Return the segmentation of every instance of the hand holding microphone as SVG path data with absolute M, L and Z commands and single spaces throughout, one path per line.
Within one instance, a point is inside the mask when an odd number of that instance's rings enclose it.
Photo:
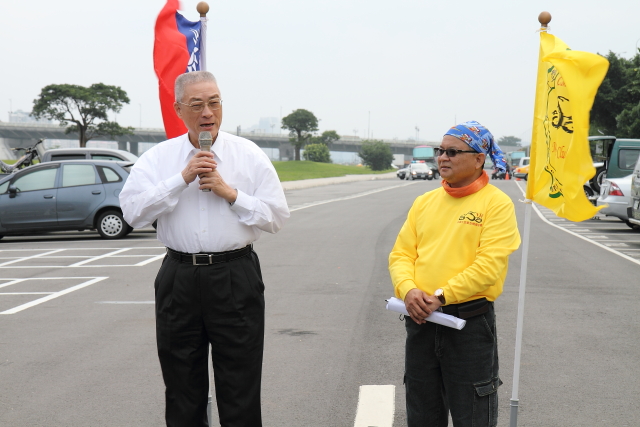
M 204 155 L 204 152 L 210 152 L 212 143 L 211 138 L 209 138 L 208 144 L 199 138 L 199 142 L 207 145 L 207 149 L 202 150 L 190 159 L 186 167 L 182 172 L 182 176 L 186 184 L 189 184 L 199 177 L 203 177 L 209 174 L 216 169 L 217 164 L 211 155 Z
M 198 140 L 200 147 L 201 151 L 207 152 L 211 152 L 211 148 L 213 141 L 212 134 L 207 131 L 203 131 L 205 132 L 200 132 Z M 205 192 L 209 192 L 212 190 L 210 189 L 206 188 L 201 190 L 201 191 Z

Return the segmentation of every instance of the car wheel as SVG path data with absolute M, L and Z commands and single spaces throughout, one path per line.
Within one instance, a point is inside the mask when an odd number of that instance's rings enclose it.
M 589 198 L 595 195 L 594 191 L 589 187 L 585 186 L 583 186 L 583 189 L 587 198 Z
M 528 180 L 528 174 L 527 174 L 523 177 L 524 181 L 526 181 Z
M 604 180 L 606 173 L 606 169 L 603 167 L 597 169 L 595 174 L 594 176 L 589 182 L 594 191 L 599 194 L 602 182 Z
M 636 231 L 640 231 L 640 225 L 635 224 L 630 222 L 631 221 L 624 221 L 627 226 Z
M 5 235 L 0 235 L 0 239 L 2 239 L 4 236 Z
M 102 238 L 109 239 L 118 239 L 124 237 L 131 231 L 131 227 L 124 220 L 121 213 L 117 211 L 110 210 L 102 213 L 98 218 L 96 225 L 98 231 Z

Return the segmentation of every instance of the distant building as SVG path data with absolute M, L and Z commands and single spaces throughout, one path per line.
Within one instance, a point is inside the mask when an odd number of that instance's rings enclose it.
M 19 110 L 15 110 L 17 111 L 9 112 L 9 122 L 18 123 L 53 123 L 51 120 L 41 119 L 38 120 L 29 115 L 32 113 Z
M 264 117 L 259 119 L 259 123 L 250 127 L 243 129 L 243 133 L 250 133 L 263 135 L 268 134 L 280 134 L 281 131 L 280 126 L 280 120 L 275 117 Z

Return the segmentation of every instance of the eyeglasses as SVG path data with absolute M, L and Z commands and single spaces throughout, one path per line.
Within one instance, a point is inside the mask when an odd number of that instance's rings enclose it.
M 207 103 L 201 102 L 196 102 L 191 104 L 187 104 L 180 102 L 176 102 L 186 106 L 190 108 L 192 112 L 197 113 L 202 112 L 206 103 L 210 110 L 217 110 L 221 108 L 222 99 L 211 99 Z
M 479 154 L 477 151 L 473 150 L 458 150 L 451 148 L 446 149 L 440 148 L 435 148 L 434 150 L 437 157 L 439 157 L 446 153 L 449 158 L 455 157 L 458 153 L 472 153 Z

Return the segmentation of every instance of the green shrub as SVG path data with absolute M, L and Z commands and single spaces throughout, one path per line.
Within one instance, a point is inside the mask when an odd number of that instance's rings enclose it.
M 380 171 L 389 169 L 393 160 L 393 156 L 390 146 L 379 140 L 365 140 L 362 144 L 359 154 L 363 161 L 364 165 L 369 167 L 374 171 Z
M 330 155 L 330 151 L 327 145 L 320 143 L 306 145 L 304 149 L 304 156 L 305 160 L 310 161 L 324 163 L 332 163 Z

